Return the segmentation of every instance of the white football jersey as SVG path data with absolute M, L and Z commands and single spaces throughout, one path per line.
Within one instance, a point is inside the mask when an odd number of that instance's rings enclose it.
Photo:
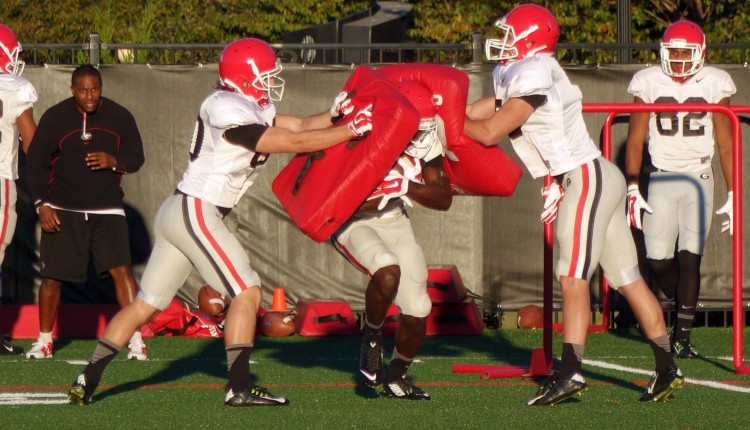
M 533 177 L 537 178 L 549 174 L 555 176 L 565 173 L 600 156 L 601 153 L 588 134 L 582 115 L 582 94 L 579 88 L 571 83 L 559 64 L 551 55 L 539 54 L 505 65 L 497 65 L 493 72 L 496 99 L 503 103 L 512 98 L 533 95 L 544 95 L 547 102 L 538 107 L 520 129 L 509 136 L 515 150 Z
M 227 91 L 217 91 L 209 96 L 201 106 L 191 142 L 189 164 L 178 187 L 180 191 L 220 207 L 233 208 L 258 175 L 259 168 L 266 163 L 269 154 L 254 152 L 245 147 L 228 142 L 224 137 L 224 132 L 228 129 L 244 125 L 258 124 L 272 127 L 276 112 L 275 106 L 271 103 L 263 107 L 238 93 Z
M 682 172 L 691 172 L 700 170 L 710 165 L 714 152 L 714 130 L 711 112 L 661 112 L 650 114 L 648 147 L 652 163 L 656 167 L 667 171 Z M 682 83 L 675 82 L 672 78 L 664 74 L 658 65 L 637 72 L 631 80 L 628 90 L 633 96 L 641 98 L 645 103 L 708 103 L 713 104 L 736 93 L 736 87 L 728 72 L 712 67 L 705 67 Z
M 0 177 L 14 180 L 18 178 L 18 163 L 19 133 L 17 125 L 17 119 L 23 112 L 32 107 L 38 99 L 37 92 L 31 83 L 23 77 L 5 74 L 0 74 Z

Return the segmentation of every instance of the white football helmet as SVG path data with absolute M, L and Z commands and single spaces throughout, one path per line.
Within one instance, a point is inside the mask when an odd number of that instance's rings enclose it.
M 485 43 L 485 53 L 488 60 L 493 61 L 505 62 L 522 59 L 538 53 L 552 53 L 555 47 L 560 34 L 559 26 L 553 14 L 544 7 L 532 4 L 523 4 L 514 8 L 493 24 L 499 31 L 499 39 L 487 39 Z
M 700 26 L 688 20 L 681 20 L 670 25 L 665 31 L 662 42 L 660 46 L 661 66 L 664 73 L 677 81 L 683 81 L 698 72 L 704 64 L 706 47 L 705 36 Z M 689 50 L 689 56 L 682 56 L 678 57 L 676 50 Z
M 0 24 L 0 73 L 20 76 L 26 63 L 18 59 L 19 55 L 23 48 L 14 33 L 7 25 Z
M 220 81 L 222 85 L 252 98 L 258 102 L 270 100 L 278 101 L 282 99 L 285 81 L 278 76 L 282 70 L 281 64 L 272 47 L 264 41 L 254 38 L 243 38 L 231 43 L 224 48 L 219 60 L 219 71 Z

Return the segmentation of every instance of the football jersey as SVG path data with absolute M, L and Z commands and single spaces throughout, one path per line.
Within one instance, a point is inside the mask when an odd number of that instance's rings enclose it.
M 498 64 L 493 71 L 496 100 L 502 104 L 513 98 L 534 95 L 542 95 L 546 97 L 546 102 L 534 110 L 529 119 L 509 137 L 516 152 L 534 178 L 542 177 L 548 174 L 555 176 L 565 173 L 598 157 L 601 153 L 588 134 L 582 115 L 582 94 L 579 88 L 571 83 L 559 64 L 551 55 L 538 54 L 519 61 L 504 65 Z
M 649 122 L 648 147 L 652 163 L 656 167 L 667 171 L 682 172 L 698 171 L 710 165 L 714 152 L 714 130 L 711 112 L 651 112 Z M 655 66 L 637 72 L 633 77 L 627 91 L 634 96 L 640 98 L 646 103 L 708 103 L 713 104 L 736 93 L 735 85 L 728 72 L 712 67 L 705 67 L 682 83 L 675 82 L 672 78 L 663 73 L 661 67 Z
M 38 99 L 37 92 L 31 83 L 23 77 L 5 74 L 0 74 L 0 177 L 14 180 L 18 178 L 18 163 L 19 133 L 17 125 L 17 119 L 23 112 L 32 107 Z
M 186 194 L 225 208 L 233 208 L 258 175 L 259 169 L 267 162 L 268 154 L 252 151 L 246 147 L 228 142 L 224 137 L 224 132 L 228 129 L 240 126 L 256 124 L 271 127 L 277 112 L 272 102 L 263 107 L 238 93 L 227 91 L 217 91 L 209 96 L 202 104 L 191 141 L 190 152 L 190 162 L 177 188 Z

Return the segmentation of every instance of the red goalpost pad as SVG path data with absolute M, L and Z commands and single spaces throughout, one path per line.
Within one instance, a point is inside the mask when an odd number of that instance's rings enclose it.
M 348 219 L 353 215 L 389 171 L 418 129 L 419 114 L 391 83 L 367 66 L 358 66 L 342 89 L 350 93 L 355 110 L 344 121 L 350 121 L 358 110 L 372 104 L 373 130 L 362 139 L 355 139 L 312 154 L 297 154 L 281 171 L 272 182 L 272 190 L 296 226 L 318 243 L 326 240 Z
M 463 132 L 469 84 L 469 77 L 464 71 L 447 65 L 429 64 L 401 64 L 378 67 L 377 72 L 392 82 L 406 81 L 419 83 L 443 99 L 442 104 L 436 108 L 444 124 L 447 146 L 443 166 L 450 181 L 454 194 L 485 196 L 508 196 L 512 195 L 523 172 L 520 166 L 516 163 L 498 146 L 486 147 L 467 136 Z

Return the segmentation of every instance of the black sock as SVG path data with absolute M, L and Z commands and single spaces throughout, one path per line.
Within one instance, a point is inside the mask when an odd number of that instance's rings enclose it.
M 576 353 L 574 345 L 570 343 L 564 343 L 562 347 L 561 364 L 559 374 L 562 379 L 570 379 L 577 373 L 581 373 L 581 368 L 582 358 Z
M 251 384 L 249 359 L 252 348 L 252 345 L 235 345 L 226 348 L 228 364 L 228 368 L 229 388 L 235 393 L 241 392 L 249 388 Z
M 119 348 L 107 340 L 103 338 L 98 341 L 91 359 L 89 363 L 84 370 L 83 373 L 87 381 L 95 385 L 98 384 L 106 367 L 116 356 L 119 352 Z
M 664 372 L 676 367 L 670 349 L 669 339 L 667 335 L 652 339 L 649 339 L 648 342 L 654 353 L 656 370 L 658 372 Z

